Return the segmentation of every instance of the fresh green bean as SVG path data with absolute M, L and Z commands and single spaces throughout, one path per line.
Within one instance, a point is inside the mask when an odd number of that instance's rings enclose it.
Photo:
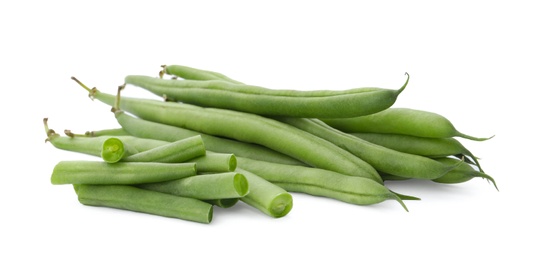
M 222 173 L 202 175 L 198 175 L 166 182 L 140 184 L 138 187 L 159 192 L 171 194 L 179 196 L 199 199 L 204 200 L 235 198 L 241 198 L 249 193 L 249 186 L 248 179 L 243 174 L 234 172 L 228 172 L 226 173 Z
M 105 162 L 110 163 L 115 163 L 122 160 L 124 158 L 132 155 L 138 153 L 136 149 L 123 142 L 119 139 L 114 137 L 110 137 L 103 142 L 102 146 L 101 157 Z
M 116 184 L 129 185 L 145 183 L 169 181 L 195 175 L 196 173 L 195 163 L 168 164 L 160 163 L 136 163 L 132 162 L 124 163 L 120 162 L 111 164 L 105 162 L 93 161 L 61 161 L 54 167 L 51 179 L 52 184 L 109 184 L 107 185 Z
M 230 198 L 226 199 L 221 199 L 209 200 L 205 200 L 205 202 L 215 205 L 221 208 L 229 208 L 233 206 L 238 203 L 239 199 L 240 198 Z
M 412 154 L 424 156 L 432 158 L 438 158 L 450 156 L 454 156 L 460 158 L 464 157 L 465 161 L 472 163 L 477 165 L 480 171 L 482 170 L 477 157 L 457 140 L 453 137 L 447 138 L 433 138 L 421 137 L 397 134 L 365 133 L 352 133 L 350 134 L 369 142 L 402 152 Z M 471 159 L 469 161 L 467 157 Z
M 199 135 L 173 142 L 135 154 L 134 154 L 123 159 L 123 161 L 138 162 L 152 162 L 175 163 L 181 163 L 206 154 L 206 150 L 202 139 Z
M 469 164 L 461 161 L 457 159 L 448 157 L 438 158 L 436 160 L 445 164 L 449 165 L 460 164 L 460 166 L 449 172 L 445 175 L 439 178 L 432 180 L 433 181 L 439 183 L 449 184 L 453 184 L 462 183 L 470 180 L 476 177 L 480 177 L 481 178 L 486 179 L 491 182 L 498 191 L 498 188 L 494 179 L 489 175 L 479 171 L 475 169 Z
M 486 140 L 491 138 L 480 138 L 467 135 L 459 132 L 449 120 L 443 116 L 431 112 L 406 108 L 390 108 L 374 114 L 359 117 L 331 119 L 326 118 L 321 120 L 329 125 L 346 133 L 357 133 L 362 132 L 377 133 L 400 134 L 423 137 L 438 138 L 461 137 L 471 140 L 480 141 Z
M 311 195 L 327 197 L 353 204 L 362 205 L 367 205 L 379 203 L 391 199 L 398 201 L 406 211 L 407 209 L 405 205 L 399 196 L 380 184 L 367 178 L 343 175 L 338 173 L 321 169 L 308 167 L 287 165 L 266 162 L 239 157 L 238 160 L 240 167 L 256 174 L 260 177 L 290 192 L 295 192 L 306 193 Z
M 245 175 L 249 183 L 250 191 L 245 197 L 240 198 L 240 200 L 262 212 L 267 215 L 275 218 L 279 218 L 287 215 L 291 210 L 293 206 L 293 198 L 290 193 L 278 186 L 273 184 L 251 172 L 244 169 L 239 168 L 235 171 Z
M 455 166 L 446 165 L 426 157 L 400 152 L 371 143 L 354 136 L 335 129 L 316 119 L 294 118 L 286 118 L 276 118 L 281 121 L 320 137 L 348 151 L 367 162 L 380 172 L 388 173 L 394 175 L 403 177 L 425 179 L 435 179 L 445 174 Z
M 188 161 L 196 163 L 198 172 L 232 172 L 236 170 L 237 164 L 237 160 L 234 154 L 228 154 L 208 152 L 204 156 L 200 156 Z
M 376 170 L 366 162 L 348 152 L 325 140 L 301 130 L 283 123 L 256 115 L 234 111 L 210 108 L 203 108 L 192 105 L 135 98 L 121 98 L 119 108 L 146 120 L 173 125 L 203 132 L 209 134 L 223 136 L 245 142 L 251 142 L 259 144 L 293 157 L 313 166 L 330 170 L 349 175 L 365 177 L 381 182 L 383 182 Z M 85 85 L 79 84 L 89 91 L 91 96 L 102 102 L 112 106 L 116 105 L 116 97 L 99 91 L 95 89 L 89 89 Z
M 137 188 L 132 186 L 116 185 L 78 185 L 77 190 L 78 198 L 79 202 L 85 205 L 115 208 L 145 213 L 162 216 L 175 218 L 209 224 L 212 220 L 213 214 L 213 207 L 211 204 L 195 199 L 176 196 Z
M 170 80 L 138 75 L 130 75 L 125 78 L 125 83 L 141 87 L 160 96 L 165 96 L 173 100 L 201 106 L 228 109 L 262 115 L 276 116 L 326 118 L 337 118 L 352 117 L 372 114 L 383 110 L 393 105 L 399 95 L 405 88 L 410 78 L 407 73 L 407 79 L 405 83 L 400 89 L 396 90 L 377 88 L 358 88 L 340 91 L 330 90 L 311 91 L 281 90 L 270 89 L 249 85 L 233 83 L 223 80 Z
M 240 82 L 232 79 L 220 73 L 212 71 L 198 69 L 190 67 L 178 65 L 162 65 L 163 70 L 160 73 L 160 78 L 162 78 L 163 74 L 167 74 L 176 76 L 184 79 L 191 80 L 221 80 L 232 83 L 239 84 L 244 84 Z
M 121 136 L 130 135 L 124 129 L 120 128 L 115 128 L 111 129 L 105 129 L 94 131 L 87 131 L 85 134 L 85 136 L 91 137 L 106 136 Z

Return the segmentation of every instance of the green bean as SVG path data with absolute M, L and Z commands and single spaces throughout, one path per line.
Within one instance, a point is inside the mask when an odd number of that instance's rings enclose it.
M 138 187 L 159 192 L 171 194 L 179 196 L 199 199 L 204 200 L 235 198 L 241 198 L 249 193 L 249 188 L 248 179 L 243 174 L 234 172 L 223 173 L 202 175 L 198 175 L 166 182 L 140 184 Z
M 432 180 L 433 181 L 439 183 L 449 184 L 453 184 L 462 183 L 470 180 L 476 177 L 480 177 L 481 178 L 486 179 L 491 182 L 498 191 L 498 188 L 494 179 L 489 175 L 479 171 L 475 170 L 470 164 L 466 163 L 454 158 L 445 157 L 443 158 L 437 158 L 436 160 L 445 164 L 449 165 L 460 164 L 460 166 L 451 171 L 447 174 L 439 178 Z
M 334 172 L 316 168 L 278 164 L 238 157 L 238 161 L 240 167 L 254 173 L 272 183 L 290 192 L 298 192 L 318 196 L 327 197 L 353 204 L 362 205 L 367 205 L 379 203 L 391 199 L 398 201 L 406 211 L 407 209 L 405 205 L 399 196 L 388 189 L 384 186 L 376 182 L 366 178 L 344 175 Z M 404 196 L 408 199 L 414 197 Z
M 132 155 L 138 153 L 138 151 L 132 147 L 126 144 L 119 139 L 114 137 L 110 137 L 103 142 L 102 146 L 101 157 L 105 162 L 110 163 L 115 163 L 122 160 L 124 158 Z
M 240 141 L 256 143 L 293 157 L 313 166 L 330 170 L 349 175 L 366 177 L 381 182 L 383 182 L 376 170 L 366 162 L 348 152 L 325 140 L 301 130 L 283 123 L 256 115 L 241 112 L 219 109 L 198 107 L 193 105 L 134 98 L 121 98 L 119 108 L 147 120 L 191 129 L 214 135 L 223 136 Z M 89 91 L 91 96 L 106 104 L 114 106 L 116 97 L 99 91 L 95 89 L 90 89 L 81 84 L 85 89 Z
M 434 158 L 438 158 L 450 156 L 454 156 L 460 158 L 464 157 L 465 161 L 477 165 L 480 171 L 482 170 L 477 157 L 457 140 L 454 138 L 433 138 L 421 137 L 397 134 L 364 133 L 363 133 L 352 133 L 350 134 L 369 142 L 402 152 Z
M 78 198 L 79 202 L 85 205 L 115 208 L 180 219 L 193 221 L 201 223 L 211 223 L 213 214 L 213 205 L 199 200 L 171 195 L 137 188 L 132 186 L 114 185 L 78 185 L 77 190 Z
M 198 172 L 234 172 L 237 166 L 237 162 L 236 158 L 234 154 L 228 154 L 208 152 L 204 156 L 200 156 L 188 161 L 196 163 Z
M 240 82 L 232 79 L 220 73 L 206 70 L 202 70 L 180 65 L 162 65 L 163 70 L 160 73 L 160 78 L 162 78 L 163 74 L 167 74 L 176 76 L 184 79 L 193 80 L 222 80 L 227 82 L 239 84 L 244 84 Z
M 209 200 L 205 200 L 205 202 L 215 205 L 221 208 L 229 208 L 235 205 L 239 200 L 239 198 L 229 198 L 227 199 L 221 199 Z
M 136 163 L 132 162 L 124 163 L 116 163 L 110 164 L 105 162 L 93 161 L 61 161 L 54 167 L 51 179 L 52 184 L 117 184 L 128 185 L 155 182 L 160 182 L 178 179 L 196 175 L 195 163 L 168 164 L 160 163 Z
M 250 187 L 250 192 L 244 197 L 240 198 L 240 200 L 262 212 L 267 215 L 275 218 L 279 218 L 287 215 L 291 210 L 293 206 L 293 198 L 290 193 L 278 186 L 273 184 L 251 172 L 244 169 L 238 168 L 236 171 L 246 176 Z
M 138 162 L 152 162 L 175 163 L 181 163 L 206 154 L 205 146 L 201 137 L 199 136 L 195 136 L 180 140 L 147 150 L 124 158 L 123 161 Z
M 399 95 L 405 88 L 410 78 L 407 73 L 407 79 L 405 83 L 400 89 L 396 90 L 377 88 L 358 88 L 340 91 L 331 90 L 309 91 L 287 90 L 278 90 L 249 85 L 233 83 L 223 80 L 170 80 L 138 75 L 130 75 L 125 78 L 125 83 L 141 87 L 160 96 L 165 96 L 173 100 L 201 106 L 228 109 L 262 115 L 277 116 L 325 118 L 335 118 L 352 117 L 372 114 L 383 110 L 393 105 Z
M 277 118 L 281 121 L 325 139 L 361 158 L 379 171 L 402 177 L 425 179 L 435 179 L 445 174 L 456 166 L 445 165 L 429 158 L 400 152 L 377 145 L 337 130 L 316 119 L 292 118 Z
M 91 137 L 106 136 L 123 136 L 130 135 L 124 129 L 120 128 L 115 128 L 111 129 L 105 129 L 94 131 L 87 131 L 85 134 L 85 136 Z
M 426 111 L 404 108 L 390 108 L 374 114 L 363 116 L 350 118 L 328 119 L 321 119 L 327 124 L 346 133 L 355 133 L 362 132 L 377 133 L 400 134 L 423 137 L 438 138 L 461 137 L 471 140 L 480 141 L 486 140 L 491 138 L 480 138 L 467 135 L 458 131 L 448 119 L 438 114 Z

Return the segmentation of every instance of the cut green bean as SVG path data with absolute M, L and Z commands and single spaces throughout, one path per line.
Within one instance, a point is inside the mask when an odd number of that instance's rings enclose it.
M 156 183 L 149 183 L 138 185 L 141 188 L 185 197 L 189 197 L 204 200 L 235 198 L 241 198 L 249 193 L 249 186 L 247 178 L 242 174 L 234 172 L 223 173 L 202 175 L 198 175 L 171 181 Z
M 173 142 L 135 154 L 134 154 L 123 159 L 123 161 L 130 162 L 152 162 L 175 163 L 181 163 L 206 154 L 206 150 L 201 136 L 195 136 Z
M 470 180 L 474 178 L 479 177 L 487 180 L 491 182 L 498 191 L 498 188 L 494 179 L 490 176 L 473 168 L 470 164 L 466 163 L 454 158 L 444 157 L 446 158 L 441 158 L 435 159 L 438 161 L 448 165 L 460 164 L 460 166 L 449 172 L 445 175 L 439 178 L 433 180 L 434 182 L 448 184 L 453 184 L 462 183 Z
M 142 189 L 130 186 L 116 185 L 79 185 L 77 188 L 78 199 L 81 204 L 92 206 L 107 207 L 133 211 L 174 218 L 209 224 L 212 220 L 213 214 L 213 205 L 199 200 L 171 195 Z
M 234 172 L 237 166 L 237 162 L 236 158 L 234 154 L 228 154 L 208 152 L 203 156 L 197 157 L 188 161 L 196 163 L 198 172 Z
M 170 164 L 146 162 L 140 163 L 133 162 L 123 163 L 122 162 L 111 164 L 105 162 L 93 161 L 61 161 L 54 167 L 51 179 L 52 184 L 116 184 L 129 185 L 147 183 L 168 181 L 192 176 L 196 174 L 195 163 Z
M 226 199 L 221 199 L 209 200 L 205 200 L 205 202 L 215 205 L 221 208 L 228 208 L 232 207 L 238 203 L 239 199 L 240 198 L 230 198 Z
M 160 78 L 165 74 L 171 75 L 179 77 L 183 79 L 192 80 L 222 80 L 231 83 L 244 84 L 240 82 L 232 79 L 220 73 L 212 71 L 198 69 L 190 67 L 178 65 L 162 65 L 163 70 L 160 73 Z
M 434 158 L 438 158 L 450 156 L 454 156 L 459 158 L 464 157 L 467 162 L 476 164 L 481 172 L 482 170 L 477 157 L 457 140 L 453 138 L 430 138 L 396 134 L 366 133 L 352 133 L 350 134 L 369 142 L 402 152 Z M 467 157 L 471 158 L 469 161 Z
M 371 143 L 349 134 L 339 131 L 316 119 L 292 118 L 277 118 L 281 121 L 325 139 L 361 158 L 380 172 L 388 173 L 393 175 L 410 178 L 427 179 L 435 179 L 445 174 L 456 166 L 446 165 L 426 157 L 400 152 Z
M 376 182 L 366 178 L 344 175 L 334 172 L 321 169 L 309 167 L 286 165 L 259 161 L 239 157 L 238 162 L 240 167 L 256 174 L 260 177 L 290 192 L 298 192 L 318 196 L 327 197 L 353 204 L 362 205 L 376 204 L 388 200 L 396 200 L 407 210 L 406 206 L 397 194 L 392 192 L 384 186 Z M 406 195 L 405 198 L 412 198 Z
M 160 96 L 165 96 L 173 100 L 201 106 L 228 109 L 262 115 L 276 116 L 326 118 L 337 118 L 352 117 L 372 114 L 383 110 L 391 106 L 408 83 L 409 75 L 405 83 L 400 89 L 396 90 L 377 88 L 358 88 L 340 91 L 330 90 L 310 91 L 282 90 L 270 89 L 249 85 L 232 83 L 225 80 L 170 80 L 138 75 L 130 75 L 125 78 L 125 83 L 141 87 Z
M 123 142 L 119 139 L 114 137 L 110 137 L 103 142 L 102 146 L 101 157 L 105 162 L 110 163 L 115 163 L 122 160 L 126 157 L 138 153 L 138 152 L 135 148 L 131 147 Z
M 461 137 L 471 140 L 480 141 L 487 140 L 491 138 L 480 138 L 467 135 L 458 131 L 448 119 L 438 114 L 426 111 L 404 108 L 390 108 L 383 111 L 369 115 L 350 118 L 345 118 L 331 119 L 325 118 L 321 120 L 337 129 L 347 133 L 357 133 L 362 132 L 377 133 L 400 134 L 423 137 L 438 138 Z

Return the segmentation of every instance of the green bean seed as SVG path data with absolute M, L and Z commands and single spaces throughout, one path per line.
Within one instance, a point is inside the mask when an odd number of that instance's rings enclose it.
M 262 115 L 277 116 L 327 118 L 335 118 L 352 117 L 373 114 L 392 106 L 399 95 L 404 89 L 408 83 L 409 78 L 407 73 L 407 79 L 404 85 L 398 90 L 375 88 L 359 88 L 341 91 L 330 90 L 312 91 L 282 90 L 269 89 L 250 85 L 232 83 L 225 80 L 170 80 L 144 76 L 132 75 L 125 77 L 125 83 L 144 88 L 160 96 L 165 96 L 173 100 L 201 106 L 228 109 Z
M 117 184 L 128 185 L 145 183 L 169 181 L 195 175 L 196 173 L 195 163 L 168 164 L 160 163 L 137 163 L 133 162 L 123 163 L 122 162 L 110 164 L 105 162 L 93 161 L 61 161 L 54 167 L 51 179 L 52 184 Z
M 347 133 L 358 133 L 362 132 L 377 133 L 400 134 L 423 137 L 439 138 L 460 137 L 472 140 L 481 141 L 492 138 L 480 138 L 467 135 L 458 131 L 448 119 L 438 114 L 426 111 L 404 108 L 390 108 L 374 114 L 363 116 L 350 118 L 328 119 L 321 119 L 326 123 L 335 128 Z
M 241 198 L 249 193 L 249 184 L 247 179 L 243 174 L 234 172 L 230 172 L 224 173 L 202 175 L 198 175 L 171 181 L 156 183 L 149 183 L 138 185 L 141 188 L 174 195 L 205 200 L 236 198 Z
M 142 189 L 130 186 L 116 185 L 80 185 L 76 188 L 79 202 L 85 205 L 115 208 L 145 213 L 162 216 L 175 218 L 203 223 L 211 223 L 213 214 L 213 207 L 211 204 L 195 199 L 176 196 Z

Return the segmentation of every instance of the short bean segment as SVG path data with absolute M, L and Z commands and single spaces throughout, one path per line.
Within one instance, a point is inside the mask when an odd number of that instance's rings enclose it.
M 106 162 L 111 163 L 115 163 L 119 161 L 124 160 L 124 158 L 138 153 L 138 152 L 135 148 L 131 147 L 123 142 L 119 139 L 114 137 L 110 137 L 103 142 L 102 147 L 101 158 Z
M 249 171 L 253 172 L 262 178 L 290 192 L 299 192 L 319 196 L 327 197 L 353 204 L 362 205 L 367 205 L 379 203 L 388 200 L 396 200 L 407 210 L 405 205 L 398 195 L 388 190 L 385 186 L 366 178 L 344 175 L 334 172 L 316 168 L 278 164 L 238 157 L 239 166 Z M 406 195 L 405 198 L 410 198 Z
M 335 128 L 347 133 L 377 133 L 400 134 L 423 137 L 438 138 L 461 137 L 471 140 L 480 141 L 486 140 L 492 138 L 479 138 L 464 134 L 458 131 L 448 119 L 438 114 L 426 111 L 404 108 L 388 108 L 383 111 L 369 115 L 350 118 L 343 118 L 333 119 L 325 118 L 321 120 Z
M 189 162 L 196 163 L 198 172 L 231 172 L 236 170 L 237 164 L 237 160 L 234 154 L 213 153 L 208 151 L 204 156 L 197 157 L 188 161 Z
M 378 145 L 402 152 L 412 154 L 424 156 L 432 158 L 438 158 L 450 156 L 454 156 L 460 158 L 464 158 L 465 161 L 476 164 L 481 172 L 482 170 L 477 157 L 457 140 L 453 138 L 430 138 L 396 134 L 364 133 L 350 133 L 359 138 Z
M 316 119 L 292 118 L 277 118 L 281 121 L 325 139 L 361 158 L 367 162 L 380 172 L 383 172 L 402 177 L 425 179 L 435 179 L 445 174 L 455 166 L 446 165 L 426 157 L 400 152 L 371 143 L 354 136 L 335 129 Z
M 201 223 L 211 223 L 213 214 L 213 205 L 196 199 L 177 196 L 138 188 L 133 186 L 117 185 L 78 185 L 76 188 L 79 202 L 85 205 L 115 208 L 180 219 L 193 221 Z
M 189 80 L 221 80 L 232 83 L 239 84 L 244 84 L 240 82 L 232 79 L 220 73 L 212 71 L 198 69 L 190 67 L 179 65 L 163 65 L 160 74 L 160 78 L 162 78 L 164 74 L 172 75 L 178 77 Z
M 183 139 L 150 149 L 132 155 L 124 158 L 123 161 L 140 162 L 153 162 L 174 163 L 178 163 L 187 161 L 200 156 L 203 156 L 207 153 L 201 136 L 195 136 Z
M 378 182 L 383 181 L 375 169 L 363 160 L 327 141 L 311 134 L 275 120 L 251 114 L 228 110 L 209 108 L 203 108 L 192 105 L 170 102 L 163 102 L 154 100 L 134 98 L 121 98 L 119 109 L 129 112 L 141 118 L 159 123 L 177 126 L 203 132 L 209 134 L 222 136 L 240 141 L 256 143 L 293 157 L 313 166 L 338 172 L 349 175 L 370 178 Z M 118 104 L 115 96 L 103 93 L 95 89 L 90 89 L 82 85 L 86 90 L 90 91 L 90 96 L 111 106 Z M 237 130 L 237 125 L 241 127 Z
M 446 157 L 444 158 L 437 158 L 436 160 L 442 163 L 449 165 L 455 165 L 460 163 L 460 166 L 449 172 L 445 175 L 432 181 L 439 183 L 451 184 L 462 183 L 470 180 L 474 178 L 479 177 L 487 180 L 491 182 L 498 191 L 498 188 L 494 179 L 490 176 L 473 168 L 470 164 L 461 161 L 455 158 Z
M 145 183 L 160 182 L 174 180 L 196 175 L 195 163 L 168 164 L 160 163 L 118 163 L 110 164 L 105 162 L 93 161 L 61 161 L 54 167 L 51 179 L 52 184 L 96 184 L 109 185 L 114 184 L 129 185 Z
M 228 109 L 262 115 L 277 116 L 334 118 L 352 117 L 372 114 L 383 110 L 393 105 L 398 96 L 404 89 L 408 83 L 409 77 L 403 86 L 397 90 L 377 88 L 359 88 L 339 91 L 331 90 L 310 91 L 282 90 L 270 89 L 249 85 L 233 83 L 226 80 L 170 80 L 138 75 L 130 75 L 125 78 L 125 83 L 144 88 L 160 96 L 164 95 L 172 100 L 179 101 L 201 106 Z
M 202 175 L 198 175 L 186 178 L 166 182 L 154 183 L 146 183 L 137 186 L 141 188 L 174 195 L 199 199 L 204 200 L 224 199 L 233 198 L 241 198 L 249 193 L 249 184 L 247 178 L 242 174 L 234 172 L 229 172 L 227 173 L 222 173 Z

